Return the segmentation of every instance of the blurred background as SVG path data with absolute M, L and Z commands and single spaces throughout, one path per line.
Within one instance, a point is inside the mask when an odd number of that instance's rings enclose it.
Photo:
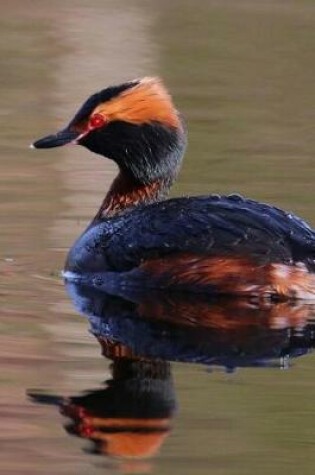
M 172 191 L 172 195 L 237 192 L 296 212 L 314 225 L 315 140 L 314 135 L 315 98 L 314 85 L 315 8 L 313 0 L 159 0 L 89 0 L 55 1 L 41 0 L 4 0 L 1 5 L 0 31 L 1 67 L 0 83 L 1 161 L 0 186 L 1 231 L 0 410 L 0 465 L 4 474 L 88 474 L 112 473 L 118 469 L 108 461 L 83 452 L 83 441 L 69 437 L 63 430 L 61 417 L 54 408 L 35 405 L 28 401 L 25 391 L 34 388 L 66 395 L 97 386 L 108 377 L 108 368 L 93 337 L 87 333 L 87 323 L 73 308 L 64 290 L 60 276 L 67 250 L 94 214 L 116 172 L 114 164 L 77 147 L 38 151 L 27 148 L 32 141 L 58 129 L 65 124 L 88 95 L 109 85 L 147 75 L 159 75 L 164 79 L 188 124 L 189 146 L 179 179 Z M 314 369 L 315 359 L 313 355 L 301 360 L 289 371 L 244 369 L 231 376 L 219 370 L 211 374 L 193 365 L 172 365 L 180 412 L 172 433 L 152 466 L 153 473 L 238 475 L 255 474 L 312 474 L 315 461 Z

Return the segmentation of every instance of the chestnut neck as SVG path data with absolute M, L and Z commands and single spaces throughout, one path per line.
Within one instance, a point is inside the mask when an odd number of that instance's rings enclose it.
M 93 220 L 94 223 L 100 220 L 117 215 L 142 204 L 149 204 L 164 199 L 173 181 L 172 179 L 160 179 L 147 184 L 145 184 L 138 182 L 132 177 L 120 171 L 111 186 L 103 201 L 101 206 Z

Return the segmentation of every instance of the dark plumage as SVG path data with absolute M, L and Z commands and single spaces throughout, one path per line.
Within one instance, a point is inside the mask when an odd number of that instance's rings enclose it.
M 69 268 L 74 271 L 83 272 L 87 270 L 100 271 L 104 269 L 118 271 L 129 270 L 138 266 L 143 260 L 172 255 L 175 251 L 203 255 L 216 255 L 233 257 L 236 251 L 238 256 L 250 257 L 259 264 L 274 262 L 289 264 L 299 261 L 307 263 L 310 269 L 314 269 L 315 249 L 315 233 L 303 221 L 274 207 L 235 196 L 211 196 L 188 198 L 175 198 L 162 202 L 136 208 L 127 213 L 104 220 L 91 227 L 75 244 L 69 254 Z M 92 266 L 89 270 L 85 268 L 88 260 Z M 99 262 L 91 256 L 100 256 Z M 88 253 L 92 253 L 88 259 Z
M 67 260 L 66 269 L 84 277 L 84 281 L 96 279 L 116 285 L 138 285 L 152 287 L 183 287 L 196 290 L 233 294 L 277 295 L 281 297 L 310 298 L 315 297 L 315 231 L 300 219 L 279 209 L 234 195 L 228 196 L 207 196 L 162 200 L 176 177 L 186 145 L 185 127 L 169 96 L 160 81 L 150 78 L 140 80 L 104 90 L 88 99 L 66 128 L 54 136 L 47 137 L 33 144 L 37 148 L 47 148 L 74 141 L 94 152 L 116 161 L 120 171 L 93 222 L 73 246 Z

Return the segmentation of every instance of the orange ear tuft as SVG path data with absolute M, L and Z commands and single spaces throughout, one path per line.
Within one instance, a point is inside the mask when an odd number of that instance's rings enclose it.
M 156 121 L 169 126 L 179 128 L 181 124 L 178 113 L 173 104 L 171 97 L 164 86 L 162 82 L 159 78 L 145 77 L 140 82 L 136 82 L 134 87 L 129 88 L 116 97 L 108 101 L 97 106 L 92 114 L 98 113 L 104 115 L 111 121 L 120 120 L 136 124 L 143 124 Z

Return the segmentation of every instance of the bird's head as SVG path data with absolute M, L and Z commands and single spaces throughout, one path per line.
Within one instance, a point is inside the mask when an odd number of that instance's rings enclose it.
M 175 176 L 179 168 L 186 144 L 186 132 L 182 119 L 174 106 L 171 98 L 160 79 L 156 78 L 144 78 L 115 86 L 109 87 L 89 97 L 67 126 L 58 133 L 42 138 L 33 144 L 33 148 L 51 148 L 72 143 L 82 145 L 92 151 L 115 161 L 123 173 L 144 184 L 171 176 Z

